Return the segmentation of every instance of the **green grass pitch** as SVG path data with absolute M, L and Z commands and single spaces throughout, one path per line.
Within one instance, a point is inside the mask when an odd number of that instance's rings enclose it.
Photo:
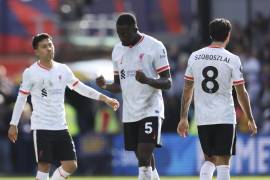
M 120 177 L 113 176 L 103 177 L 77 177 L 73 176 L 75 177 L 70 177 L 69 180 L 137 180 L 137 177 L 122 176 Z M 240 177 L 232 177 L 231 180 L 269 180 L 270 178 L 270 176 L 240 176 L 242 177 L 238 176 Z M 179 177 L 161 177 L 161 180 L 197 180 L 200 178 L 198 177 L 185 177 L 181 176 Z M 36 178 L 32 177 L 0 177 L 0 180 L 33 180 Z

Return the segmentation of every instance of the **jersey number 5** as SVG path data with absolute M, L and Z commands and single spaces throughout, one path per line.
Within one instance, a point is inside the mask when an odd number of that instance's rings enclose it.
M 146 122 L 145 125 L 145 133 L 147 134 L 151 134 L 153 130 L 152 127 L 152 122 Z
M 203 91 L 207 92 L 205 93 L 209 93 L 211 94 L 217 92 L 219 88 L 219 85 L 217 81 L 216 80 L 216 79 L 218 75 L 218 71 L 216 67 L 212 66 L 208 66 L 203 69 L 202 74 L 205 79 L 203 80 L 201 84 Z M 209 85 L 211 82 L 212 86 L 210 87 L 206 86 L 208 85 L 211 86 Z M 211 75 L 208 73 L 212 72 L 212 74 Z

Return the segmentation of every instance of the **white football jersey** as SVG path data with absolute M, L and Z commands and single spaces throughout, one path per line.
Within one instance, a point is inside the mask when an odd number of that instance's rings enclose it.
M 232 95 L 232 86 L 244 83 L 240 58 L 223 48 L 209 46 L 192 53 L 188 61 L 188 66 L 185 75 L 185 79 L 188 80 L 194 81 L 194 92 L 195 114 L 195 118 L 197 125 L 222 124 L 236 124 L 236 115 L 234 107 L 234 103 Z
M 66 86 L 72 89 L 79 81 L 73 74 L 71 70 L 65 65 L 57 62 L 53 62 L 53 68 L 49 69 L 43 66 L 38 62 L 36 62 L 24 71 L 23 75 L 22 82 L 19 92 L 25 94 L 31 94 L 31 101 L 33 106 L 33 110 L 31 118 L 31 129 L 34 130 L 40 129 L 47 130 L 60 130 L 67 129 L 67 124 L 65 118 L 64 99 Z
M 122 92 L 123 100 L 123 122 L 135 122 L 147 117 L 154 116 L 164 118 L 164 106 L 162 94 L 161 90 L 139 82 L 135 79 L 136 71 L 141 70 L 147 77 L 152 78 L 159 78 L 159 73 L 169 69 L 169 64 L 168 62 L 166 49 L 162 43 L 154 38 L 144 34 L 142 34 L 141 40 L 135 45 L 131 47 L 123 46 L 121 42 L 115 45 L 112 54 L 114 73 L 119 75 Z

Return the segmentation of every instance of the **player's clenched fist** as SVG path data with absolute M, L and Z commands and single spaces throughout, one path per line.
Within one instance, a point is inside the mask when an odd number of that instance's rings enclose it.
M 112 107 L 115 112 L 119 107 L 120 106 L 118 101 L 117 100 L 112 98 L 108 98 L 108 99 L 105 103 L 111 107 L 111 109 Z
M 114 112 L 115 111 L 119 108 L 120 105 L 119 102 L 115 99 L 108 97 L 102 94 L 100 96 L 100 100 L 104 102 L 109 106 L 112 108 L 113 108 Z
M 11 142 L 15 143 L 17 139 L 18 131 L 18 130 L 17 126 L 13 125 L 10 125 L 10 127 L 8 131 L 8 137 Z
M 97 78 L 96 79 L 96 83 L 99 87 L 104 89 L 106 85 L 105 82 L 106 84 L 106 82 L 103 76 L 102 75 Z

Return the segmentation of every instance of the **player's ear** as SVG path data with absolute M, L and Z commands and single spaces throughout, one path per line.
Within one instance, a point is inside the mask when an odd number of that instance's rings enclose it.
M 137 33 L 138 29 L 137 25 L 135 25 L 134 28 L 134 32 Z
M 36 49 L 34 49 L 34 52 L 37 57 L 39 56 L 38 50 Z

